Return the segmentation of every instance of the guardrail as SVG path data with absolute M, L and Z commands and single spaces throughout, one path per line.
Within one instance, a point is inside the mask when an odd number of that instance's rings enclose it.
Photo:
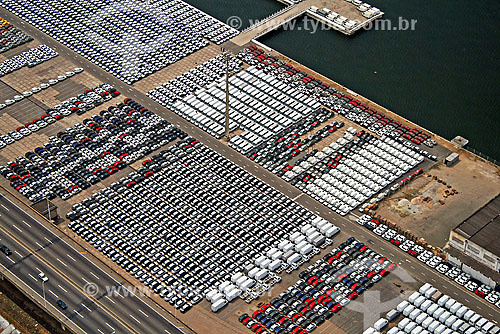
M 483 159 L 484 159 L 495 164 L 495 165 L 500 166 L 500 161 L 497 160 L 490 157 L 475 149 L 470 147 L 463 148 L 469 151 L 482 158 Z
M 9 269 L 2 264 L 0 264 L 0 280 L 6 279 L 41 309 L 44 310 L 52 316 L 56 320 L 60 323 L 63 330 L 70 330 L 71 333 L 78 334 L 82 333 L 85 334 L 77 325 L 72 323 L 69 318 L 64 319 L 60 314 L 54 305 L 44 303 L 43 298 L 39 295 L 37 296 L 36 292 L 29 286 L 15 275 L 9 271 Z M 31 289 L 32 293 L 29 293 Z

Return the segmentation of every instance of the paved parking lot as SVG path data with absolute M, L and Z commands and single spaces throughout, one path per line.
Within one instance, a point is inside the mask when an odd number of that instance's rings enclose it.
M 245 330 L 239 329 L 241 325 L 236 323 L 234 313 L 244 309 L 246 305 L 243 301 L 239 301 L 231 304 L 219 314 L 214 316 L 209 309 L 210 305 L 206 302 L 196 307 L 196 311 L 183 315 L 178 315 L 181 319 L 186 320 L 190 323 L 195 323 L 198 329 L 208 332 L 212 332 L 217 331 L 223 333 L 249 333 Z M 210 141 L 210 138 L 204 137 L 204 142 L 210 143 L 219 150 L 226 153 L 236 162 L 244 166 L 249 170 L 260 176 L 268 182 L 285 192 L 292 195 L 291 197 L 313 209 L 320 211 L 323 216 L 332 216 L 333 219 L 341 219 L 330 211 L 312 200 L 307 196 L 303 196 L 298 190 L 291 187 L 287 184 L 283 184 L 280 180 L 269 174 L 264 170 L 248 161 L 231 151 Z M 357 333 L 360 327 L 359 312 L 353 313 L 354 317 L 349 316 L 350 312 L 356 312 L 347 309 L 332 318 L 336 325 L 322 325 L 331 330 L 336 332 Z M 166 117 L 171 117 L 181 124 L 184 129 L 191 129 L 191 133 L 199 134 L 199 138 L 203 137 L 203 133 L 194 128 L 189 124 L 185 124 L 182 119 L 175 118 L 170 112 L 162 110 L 157 111 Z M 388 284 L 382 288 L 382 296 L 396 296 L 400 288 L 394 284 L 400 284 L 396 278 L 393 285 Z M 39 134 L 34 134 L 28 139 L 24 139 L 23 145 L 27 145 L 32 149 L 36 146 L 46 142 L 46 138 L 41 136 L 43 139 L 35 140 Z M 120 173 L 126 174 L 129 169 L 128 167 L 123 171 L 116 174 L 111 178 L 105 180 L 107 185 L 113 181 L 117 180 L 119 176 L 124 176 Z M 72 126 L 76 121 L 76 114 L 56 124 L 62 124 L 67 121 L 67 126 Z M 9 155 L 11 157 L 26 153 L 26 149 L 19 149 L 18 152 L 11 151 Z M 275 290 L 277 294 L 286 286 L 285 279 L 282 284 L 278 285 Z M 89 82 L 96 79 L 86 72 L 80 74 L 85 77 Z M 115 266 L 111 262 L 110 266 L 120 272 L 120 267 Z M 139 280 L 134 281 L 132 277 L 127 278 L 140 286 Z M 79 239 L 82 245 L 90 246 L 81 239 Z M 166 308 L 174 312 L 171 306 L 165 305 Z M 297 279 L 294 275 L 287 275 L 286 277 Z M 2 150 L 2 155 L 7 152 L 9 148 Z M 166 75 L 170 67 L 164 70 Z M 6 120 L 6 122 L 15 122 L 15 120 Z M 391 282 L 392 276 L 385 282 Z M 150 87 L 154 87 L 157 83 L 153 84 L 151 83 Z M 55 129 L 49 126 L 48 131 Z M 55 60 L 61 60 L 64 58 L 59 57 Z M 135 86 L 140 87 L 141 81 Z M 78 83 L 80 77 L 75 77 Z M 161 83 L 164 79 L 162 78 L 158 83 Z M 213 326 L 208 326 L 209 321 Z M 83 115 L 83 119 L 89 115 Z M 318 333 L 322 333 L 322 327 Z M 56 90 L 55 94 L 60 94 Z M 150 104 L 158 107 L 156 104 Z M 350 226 L 344 228 L 347 230 Z M 39 66 L 45 66 L 43 64 Z M 199 313 L 195 312 L 199 310 Z

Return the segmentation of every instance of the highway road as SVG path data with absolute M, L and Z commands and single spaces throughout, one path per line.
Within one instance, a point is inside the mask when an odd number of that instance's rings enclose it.
M 83 250 L 71 241 L 53 231 L 27 212 L 28 208 L 20 208 L 21 204 L 12 199 L 0 197 L 0 241 L 8 246 L 14 253 L 9 257 L 1 256 L 1 263 L 9 270 L 33 289 L 41 294 L 41 281 L 37 275 L 41 270 L 50 278 L 46 285 L 46 293 L 47 303 L 54 305 L 59 298 L 68 303 L 68 309 L 63 313 L 86 333 L 108 333 L 113 330 L 117 333 L 165 333 L 180 334 L 184 332 L 170 322 L 157 307 L 132 294 L 128 284 L 119 278 L 110 275 L 90 260 Z M 98 293 L 90 295 L 86 287 L 89 282 L 96 285 Z M 119 293 L 109 292 L 114 290 Z
M 500 319 L 499 309 L 473 294 L 469 292 L 459 285 L 433 270 L 373 233 L 360 226 L 352 219 L 353 215 L 343 217 L 337 214 L 283 180 L 206 133 L 181 117 L 158 104 L 131 86 L 127 85 L 47 35 L 3 9 L 0 9 L 0 15 L 19 27 L 32 36 L 58 51 L 61 57 L 65 57 L 103 81 L 111 84 L 125 95 L 134 99 L 139 103 L 163 117 L 190 135 L 198 139 L 208 146 L 246 170 L 264 181 L 310 210 L 329 220 L 341 228 L 341 239 L 350 236 L 354 236 L 358 239 L 370 245 L 373 249 L 390 257 L 418 281 L 431 283 L 437 288 L 474 310 L 493 321 Z

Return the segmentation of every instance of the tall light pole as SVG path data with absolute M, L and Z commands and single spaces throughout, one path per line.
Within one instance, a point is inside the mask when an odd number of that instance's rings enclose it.
M 229 59 L 229 55 L 224 48 L 221 48 L 225 59 L 226 65 L 226 96 L 225 117 L 225 134 L 224 138 L 228 143 L 230 139 L 229 134 Z
M 42 278 L 42 288 L 44 303 L 45 308 L 46 306 L 46 300 L 44 286 L 44 282 Z

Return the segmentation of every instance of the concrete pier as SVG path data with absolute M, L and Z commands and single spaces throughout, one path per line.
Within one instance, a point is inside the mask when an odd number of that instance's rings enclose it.
M 242 33 L 230 40 L 235 44 L 241 46 L 249 43 L 252 39 L 256 39 L 271 31 L 278 29 L 285 24 L 302 15 L 306 15 L 318 21 L 325 26 L 336 30 L 347 35 L 351 35 L 371 22 L 383 16 L 384 13 L 381 11 L 375 15 L 369 18 L 365 17 L 356 5 L 345 0 L 305 0 L 298 3 L 294 3 L 290 0 L 277 0 L 287 6 L 285 10 L 278 12 L 276 16 L 263 20 L 259 23 L 242 31 Z M 320 15 L 325 7 L 331 13 L 337 13 L 338 17 L 342 17 L 345 22 L 351 22 L 350 26 L 335 21 L 330 19 L 326 16 Z

